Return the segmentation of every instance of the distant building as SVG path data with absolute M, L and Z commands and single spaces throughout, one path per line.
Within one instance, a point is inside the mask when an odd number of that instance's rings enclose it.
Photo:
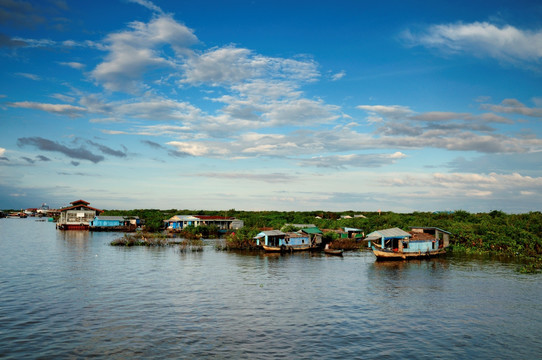
M 91 222 L 88 230 L 95 231 L 135 231 L 140 224 L 139 217 L 127 216 L 95 216 Z
M 179 231 L 188 226 L 209 226 L 213 225 L 224 231 L 229 230 L 241 229 L 244 225 L 244 221 L 231 217 L 216 216 L 204 215 L 176 215 L 164 221 L 168 230 Z
M 60 216 L 57 224 L 57 228 L 63 230 L 88 230 L 90 223 L 94 220 L 95 216 L 103 212 L 103 211 L 89 206 L 90 203 L 83 200 L 77 200 L 70 203 L 70 206 L 60 209 Z
M 310 237 L 311 245 L 314 247 L 322 245 L 323 233 L 318 227 L 313 226 L 311 227 L 306 227 L 299 230 L 299 233 L 306 234 Z

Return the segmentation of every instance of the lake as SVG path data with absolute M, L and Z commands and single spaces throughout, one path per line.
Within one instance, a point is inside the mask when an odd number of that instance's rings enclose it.
M 440 259 L 392 263 L 377 262 L 371 252 L 346 252 L 343 258 L 318 254 L 302 253 L 283 255 L 217 251 L 210 240 L 202 252 L 181 252 L 178 247 L 112 247 L 109 242 L 123 234 L 55 230 L 55 224 L 28 219 L 0 219 L 0 359 L 74 358 L 123 359 L 129 358 L 308 359 L 399 359 L 535 359 L 542 355 L 542 274 L 524 275 L 515 271 L 515 264 L 450 256 Z

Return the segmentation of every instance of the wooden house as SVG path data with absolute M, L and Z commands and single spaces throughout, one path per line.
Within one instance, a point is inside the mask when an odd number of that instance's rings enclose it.
M 323 237 L 323 233 L 318 227 L 314 226 L 312 227 L 308 227 L 300 229 L 299 232 L 308 235 L 310 238 L 311 245 L 312 247 L 316 247 L 321 246 Z
M 356 238 L 362 238 L 364 237 L 364 233 L 362 229 L 355 228 L 349 227 L 346 227 L 342 228 L 343 233 L 340 233 L 341 238 L 347 238 L 351 239 Z
M 278 230 L 270 230 L 268 231 L 263 231 L 256 235 L 255 239 L 258 246 L 261 246 L 264 250 L 272 252 L 300 251 L 312 249 L 310 235 L 299 232 L 291 232 L 285 233 Z
M 95 216 L 92 222 L 90 223 L 89 230 L 94 231 L 135 231 L 140 222 L 138 217 L 118 216 Z
M 238 229 L 242 228 L 244 225 L 244 221 L 231 217 L 216 216 L 204 215 L 176 215 L 164 221 L 166 228 L 171 231 L 179 231 L 188 226 L 209 226 L 214 225 L 220 230 L 224 231 Z
M 440 248 L 445 248 L 449 246 L 449 241 L 451 233 L 447 231 L 434 227 L 412 227 L 410 232 L 414 238 L 419 237 L 425 236 L 425 237 L 429 236 L 435 239 L 438 243 Z
M 77 200 L 70 203 L 70 206 L 60 209 L 60 216 L 57 224 L 57 228 L 63 230 L 88 230 L 89 228 L 90 222 L 94 220 L 95 216 L 103 212 L 103 211 L 89 206 L 90 203 L 83 200 Z

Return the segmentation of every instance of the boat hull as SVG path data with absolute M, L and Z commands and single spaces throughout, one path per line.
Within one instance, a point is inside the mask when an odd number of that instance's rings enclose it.
M 444 249 L 440 249 L 423 252 L 420 251 L 416 252 L 400 252 L 385 250 L 377 249 L 373 247 L 373 252 L 377 259 L 378 260 L 402 260 L 419 259 L 437 257 L 446 254 L 446 252 Z
M 303 251 L 307 251 L 311 250 L 311 246 L 288 246 L 284 245 L 279 247 L 268 246 L 266 245 L 262 245 L 263 249 L 267 252 L 292 252 Z
M 324 249 L 324 253 L 329 255 L 342 256 L 343 254 L 343 250 L 329 249 Z

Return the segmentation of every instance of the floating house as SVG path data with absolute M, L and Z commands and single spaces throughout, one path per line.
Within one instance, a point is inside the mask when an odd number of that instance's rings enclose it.
M 445 249 L 448 245 L 449 241 L 449 233 L 443 230 L 435 228 L 414 228 L 410 233 L 398 228 L 390 228 L 392 229 L 378 230 L 367 235 L 366 240 L 368 240 L 369 244 L 378 260 L 386 260 L 401 259 L 406 260 L 411 259 L 437 256 L 445 253 Z M 446 236 L 446 241 L 434 236 L 437 232 L 442 239 Z
M 139 217 L 117 216 L 95 216 L 89 227 L 89 230 L 94 231 L 135 231 L 140 224 Z
M 323 233 L 318 227 L 314 226 L 313 227 L 309 227 L 303 228 L 299 230 L 300 233 L 308 235 L 310 239 L 311 246 L 313 247 L 317 247 L 321 246 L 322 243 Z
M 310 236 L 301 232 L 291 232 L 285 233 L 278 230 L 270 230 L 268 231 L 263 231 L 256 235 L 255 239 L 258 246 L 260 246 L 265 250 L 269 252 L 304 251 L 312 249 Z
M 349 227 L 344 227 L 342 230 L 344 231 L 340 234 L 341 236 L 341 238 L 347 238 L 351 239 L 356 238 L 362 238 L 364 237 L 364 233 L 362 229 L 355 228 Z
M 411 227 L 411 232 L 413 239 L 425 237 L 426 238 L 435 239 L 438 243 L 438 248 L 445 248 L 449 246 L 449 241 L 451 233 L 447 231 L 434 227 Z
M 60 209 L 60 216 L 57 225 L 57 229 L 66 230 L 88 230 L 91 223 L 97 215 L 103 212 L 103 211 L 89 206 L 90 203 L 83 200 L 77 200 L 70 203 L 70 206 Z
M 239 229 L 244 226 L 244 221 L 231 217 L 214 216 L 204 215 L 176 215 L 164 221 L 167 229 L 171 231 L 179 231 L 188 226 L 208 226 L 212 225 L 216 226 L 223 231 Z

